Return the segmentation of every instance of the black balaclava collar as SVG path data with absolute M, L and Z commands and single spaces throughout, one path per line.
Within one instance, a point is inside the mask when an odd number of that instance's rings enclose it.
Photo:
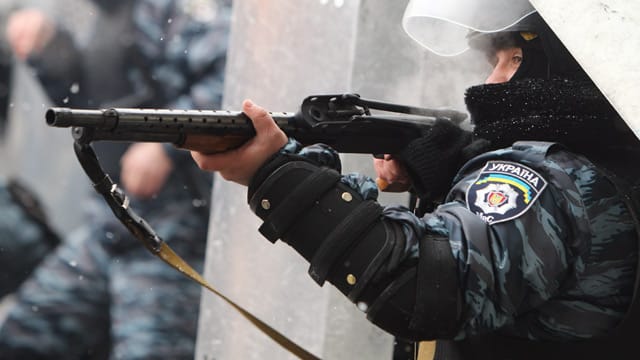
M 508 83 L 479 85 L 466 89 L 465 100 L 474 128 L 474 137 L 489 140 L 493 149 L 508 147 L 517 141 L 526 140 L 559 142 L 576 151 L 586 154 L 598 155 L 604 151 L 603 147 L 611 149 L 631 146 L 635 148 L 639 147 L 639 141 L 613 108 L 592 82 L 553 78 L 555 79 L 531 79 L 513 80 Z

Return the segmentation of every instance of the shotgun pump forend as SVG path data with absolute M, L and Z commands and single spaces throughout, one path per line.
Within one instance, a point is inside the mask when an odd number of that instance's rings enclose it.
M 424 134 L 439 117 L 459 123 L 467 117 L 466 113 L 450 110 L 437 110 L 366 100 L 355 94 L 309 96 L 304 100 L 299 111 L 295 113 L 277 112 L 270 113 L 277 125 L 289 136 L 306 145 L 317 143 L 327 144 L 339 152 L 369 154 L 398 153 L 412 140 Z M 51 127 L 71 127 L 73 137 L 78 143 L 88 144 L 94 141 L 157 142 L 173 143 L 176 147 L 208 153 L 220 152 L 238 147 L 256 134 L 251 121 L 243 112 L 220 110 L 186 110 L 115 108 L 98 110 L 76 109 L 61 107 L 51 107 L 46 112 L 46 122 Z M 379 110 L 375 115 L 370 110 Z

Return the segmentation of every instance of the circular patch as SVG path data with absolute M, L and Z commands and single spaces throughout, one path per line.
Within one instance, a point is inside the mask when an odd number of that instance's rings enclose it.
M 507 221 L 518 217 L 528 210 L 546 186 L 548 182 L 533 170 L 519 163 L 504 161 L 488 161 L 476 179 L 468 189 L 466 195 L 467 207 L 486 222 L 492 224 Z

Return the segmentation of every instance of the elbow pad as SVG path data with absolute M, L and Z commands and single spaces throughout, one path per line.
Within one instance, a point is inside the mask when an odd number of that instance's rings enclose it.
M 383 208 L 375 201 L 362 199 L 361 195 L 347 185 L 340 182 L 341 175 L 335 170 L 316 166 L 306 161 L 290 161 L 279 165 L 256 186 L 252 186 L 249 195 L 249 203 L 253 212 L 264 221 L 259 230 L 271 243 L 279 239 L 290 245 L 310 263 L 309 274 L 321 287 L 327 280 L 366 313 L 369 320 L 386 331 L 400 337 L 412 339 L 423 339 L 430 336 L 425 328 L 425 319 L 431 320 L 433 314 L 449 314 L 436 306 L 427 309 L 423 306 L 416 307 L 416 298 L 425 292 L 415 290 L 420 269 L 418 260 L 408 265 L 398 260 L 405 253 L 405 237 L 399 223 L 385 219 L 382 215 Z M 432 257 L 425 262 L 432 262 Z

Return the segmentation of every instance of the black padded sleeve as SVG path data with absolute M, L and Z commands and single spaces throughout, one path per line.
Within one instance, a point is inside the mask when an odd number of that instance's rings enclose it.
M 374 201 L 363 199 L 359 193 L 340 181 L 341 175 L 334 170 L 296 159 L 290 158 L 283 161 L 277 159 L 263 170 L 269 171 L 260 175 L 261 182 L 252 184 L 249 194 L 250 208 L 264 221 L 259 230 L 271 243 L 279 239 L 291 246 L 310 263 L 309 274 L 320 286 L 327 280 L 366 313 L 370 321 L 394 335 L 411 339 L 424 339 L 439 335 L 450 335 L 451 327 L 443 327 L 456 322 L 457 316 L 457 291 L 454 261 L 447 241 L 436 241 L 432 238 L 424 239 L 420 246 L 420 259 L 412 259 L 408 256 L 405 236 L 400 223 L 384 217 L 381 205 Z

